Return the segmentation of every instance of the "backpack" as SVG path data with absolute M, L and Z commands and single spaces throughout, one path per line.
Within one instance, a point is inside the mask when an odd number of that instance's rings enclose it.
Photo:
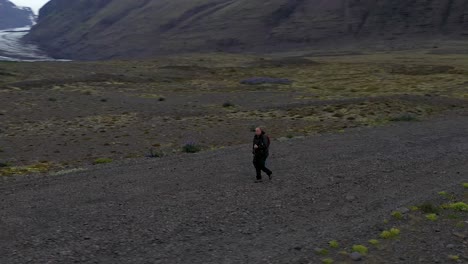
M 271 140 L 269 136 L 265 134 L 264 136 L 265 136 L 267 140 L 267 144 L 266 148 L 269 149 L 270 148 Z

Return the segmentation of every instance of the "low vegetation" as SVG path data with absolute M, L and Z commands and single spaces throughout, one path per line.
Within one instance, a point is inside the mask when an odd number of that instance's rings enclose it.
M 0 176 L 8 176 L 21 175 L 39 173 L 43 173 L 48 172 L 55 166 L 51 163 L 47 162 L 41 162 L 30 165 L 22 166 L 15 166 L 7 164 L 3 164 L 6 166 L 0 167 Z
M 93 163 L 97 165 L 97 164 L 101 164 L 112 163 L 113 161 L 112 159 L 108 158 L 97 158 L 99 159 L 95 159 Z
M 160 151 L 155 151 L 154 149 L 150 149 L 148 155 L 145 157 L 152 158 L 160 158 L 166 156 L 166 154 L 164 152 Z
M 335 240 L 333 240 L 329 242 L 329 246 L 332 248 L 339 248 L 339 243 Z
M 392 229 L 382 231 L 380 235 L 381 238 L 384 239 L 390 239 L 398 237 L 400 234 L 400 230 L 396 228 L 390 228 Z
M 418 205 L 419 210 L 423 212 L 423 213 L 430 214 L 437 214 L 440 210 L 440 208 L 431 203 L 427 202 L 419 206 Z
M 93 164 L 96 156 L 115 160 L 148 156 L 148 149 L 158 142 L 155 152 L 174 156 L 181 152 L 180 142 L 189 137 L 205 148 L 188 146 L 181 151 L 189 153 L 243 144 L 256 126 L 263 125 L 276 138 L 298 138 L 323 133 L 345 133 L 356 128 L 382 126 L 399 121 L 423 120 L 466 107 L 460 99 L 468 98 L 468 94 L 462 84 L 468 82 L 468 75 L 460 73 L 468 72 L 468 56 L 438 56 L 414 54 L 371 54 L 318 57 L 311 58 L 307 56 L 279 57 L 218 54 L 176 56 L 142 61 L 73 62 L 63 63 L 0 63 L 1 71 L 16 73 L 0 79 L 2 129 L 0 136 L 3 152 L 0 158 L 34 165 L 36 157 L 47 157 L 50 162 L 62 167 L 72 164 L 78 167 Z M 286 84 L 243 85 L 239 82 L 256 76 L 292 80 Z M 15 148 L 23 142 L 29 142 L 21 152 Z M 52 135 L 56 143 L 47 144 Z M 17 112 L 18 106 L 25 106 L 22 112 Z M 32 88 L 39 93 L 35 94 L 27 92 Z
M 399 220 L 403 219 L 403 215 L 402 213 L 398 211 L 394 211 L 393 213 L 392 211 L 392 215 L 391 213 L 392 217 L 394 217 L 395 219 L 399 219 Z
M 233 103 L 229 102 L 225 102 L 224 104 L 223 102 L 223 107 L 226 108 L 230 108 L 235 106 Z
M 324 256 L 329 254 L 329 250 L 322 248 L 316 248 L 315 251 L 316 254 Z
M 468 212 L 468 204 L 464 202 L 455 202 L 457 203 L 453 203 L 446 205 L 443 206 L 443 207 L 457 211 L 459 211 Z
M 190 143 L 186 143 L 182 148 L 183 152 L 188 153 L 196 153 L 201 151 L 202 149 L 202 147 L 198 144 L 194 142 L 188 142 Z
M 416 121 L 420 120 L 416 117 L 412 115 L 407 114 L 403 114 L 401 115 L 400 115 L 390 118 L 390 121 L 395 122 L 404 122 Z
M 447 246 L 440 247 L 437 254 L 430 254 L 418 256 L 417 260 L 429 263 L 436 262 L 445 263 L 444 259 L 440 259 L 440 251 L 445 259 L 457 263 L 461 263 L 467 258 L 458 254 L 466 248 L 463 242 L 466 237 L 463 231 L 466 227 L 464 220 L 467 219 L 468 207 L 467 201 L 468 195 L 464 183 L 461 188 L 452 192 L 439 192 L 438 195 L 451 201 L 449 203 L 435 202 L 427 202 L 417 206 L 411 206 L 409 210 L 396 210 L 391 213 L 392 219 L 384 221 L 381 232 L 379 236 L 381 240 L 373 238 L 368 240 L 366 244 L 357 244 L 352 246 L 346 245 L 339 245 L 335 240 L 328 242 L 330 249 L 325 251 L 329 259 L 334 259 L 339 263 L 348 263 L 352 260 L 358 260 L 362 258 L 366 263 L 385 263 L 390 262 L 389 256 L 397 258 L 392 260 L 393 262 L 404 258 L 409 262 L 410 260 L 406 258 L 405 252 L 395 252 L 394 248 L 404 248 L 404 245 L 414 245 L 424 240 L 424 243 L 430 243 L 434 233 L 437 233 L 438 241 L 432 241 L 440 245 L 442 244 Z M 353 255 L 349 253 L 358 252 L 358 255 Z M 337 250 L 340 246 L 344 250 Z M 440 201 L 439 197 L 434 198 Z M 320 255 L 320 250 L 316 252 Z M 394 227 L 388 228 L 389 225 Z
M 366 255 L 369 251 L 367 247 L 362 245 L 353 245 L 352 250 L 353 252 L 357 252 L 363 255 Z
M 436 221 L 438 218 L 437 214 L 431 213 L 432 214 L 427 214 L 426 216 L 426 220 L 427 219 L 431 221 Z

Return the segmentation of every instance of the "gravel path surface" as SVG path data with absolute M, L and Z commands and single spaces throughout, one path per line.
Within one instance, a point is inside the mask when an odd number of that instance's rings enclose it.
M 270 164 L 275 173 L 273 181 L 255 185 L 248 145 L 195 154 L 93 167 L 89 171 L 61 176 L 21 177 L 7 179 L 0 183 L 0 263 L 238 263 L 314 263 L 313 249 L 324 242 L 334 239 L 351 239 L 365 236 L 395 208 L 423 201 L 438 191 L 460 184 L 468 176 L 468 116 L 453 116 L 422 122 L 400 123 L 387 127 L 356 130 L 342 134 L 333 134 L 273 143 Z

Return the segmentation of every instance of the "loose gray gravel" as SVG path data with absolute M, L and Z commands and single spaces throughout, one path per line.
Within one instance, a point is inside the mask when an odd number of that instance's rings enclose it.
M 453 116 L 424 122 L 398 123 L 388 127 L 355 130 L 347 133 L 325 135 L 273 143 L 269 165 L 275 172 L 273 181 L 255 185 L 249 145 L 190 155 L 111 164 L 68 175 L 19 177 L 6 179 L 0 182 L 0 263 L 277 263 L 315 263 L 313 249 L 332 239 L 350 239 L 364 237 L 393 210 L 422 201 L 436 192 L 457 186 L 468 178 L 468 116 Z

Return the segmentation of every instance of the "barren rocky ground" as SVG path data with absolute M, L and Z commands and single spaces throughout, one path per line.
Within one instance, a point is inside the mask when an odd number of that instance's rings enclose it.
M 0 184 L 0 231 L 3 235 L 0 240 L 0 263 L 297 263 L 320 263 L 322 257 L 315 253 L 317 247 L 324 247 L 329 240 L 341 241 L 343 250 L 379 236 L 381 230 L 393 227 L 401 228 L 400 237 L 389 242 L 382 242 L 383 249 L 371 248 L 363 263 L 452 263 L 448 255 L 459 256 L 458 262 L 466 261 L 467 243 L 466 212 L 460 212 L 455 221 L 448 218 L 433 232 L 430 220 L 415 224 L 391 221 L 385 225 L 384 219 L 389 219 L 392 211 L 434 200 L 440 191 L 445 191 L 466 202 L 467 198 L 460 183 L 468 179 L 467 140 L 468 119 L 465 113 L 429 121 L 395 124 L 388 127 L 359 129 L 343 134 L 331 134 L 273 143 L 270 165 L 275 172 L 273 181 L 254 185 L 248 145 L 194 154 L 155 159 L 141 159 L 89 168 L 83 171 L 59 176 L 36 176 L 7 178 Z M 351 261 L 347 256 L 341 259 L 345 264 Z

